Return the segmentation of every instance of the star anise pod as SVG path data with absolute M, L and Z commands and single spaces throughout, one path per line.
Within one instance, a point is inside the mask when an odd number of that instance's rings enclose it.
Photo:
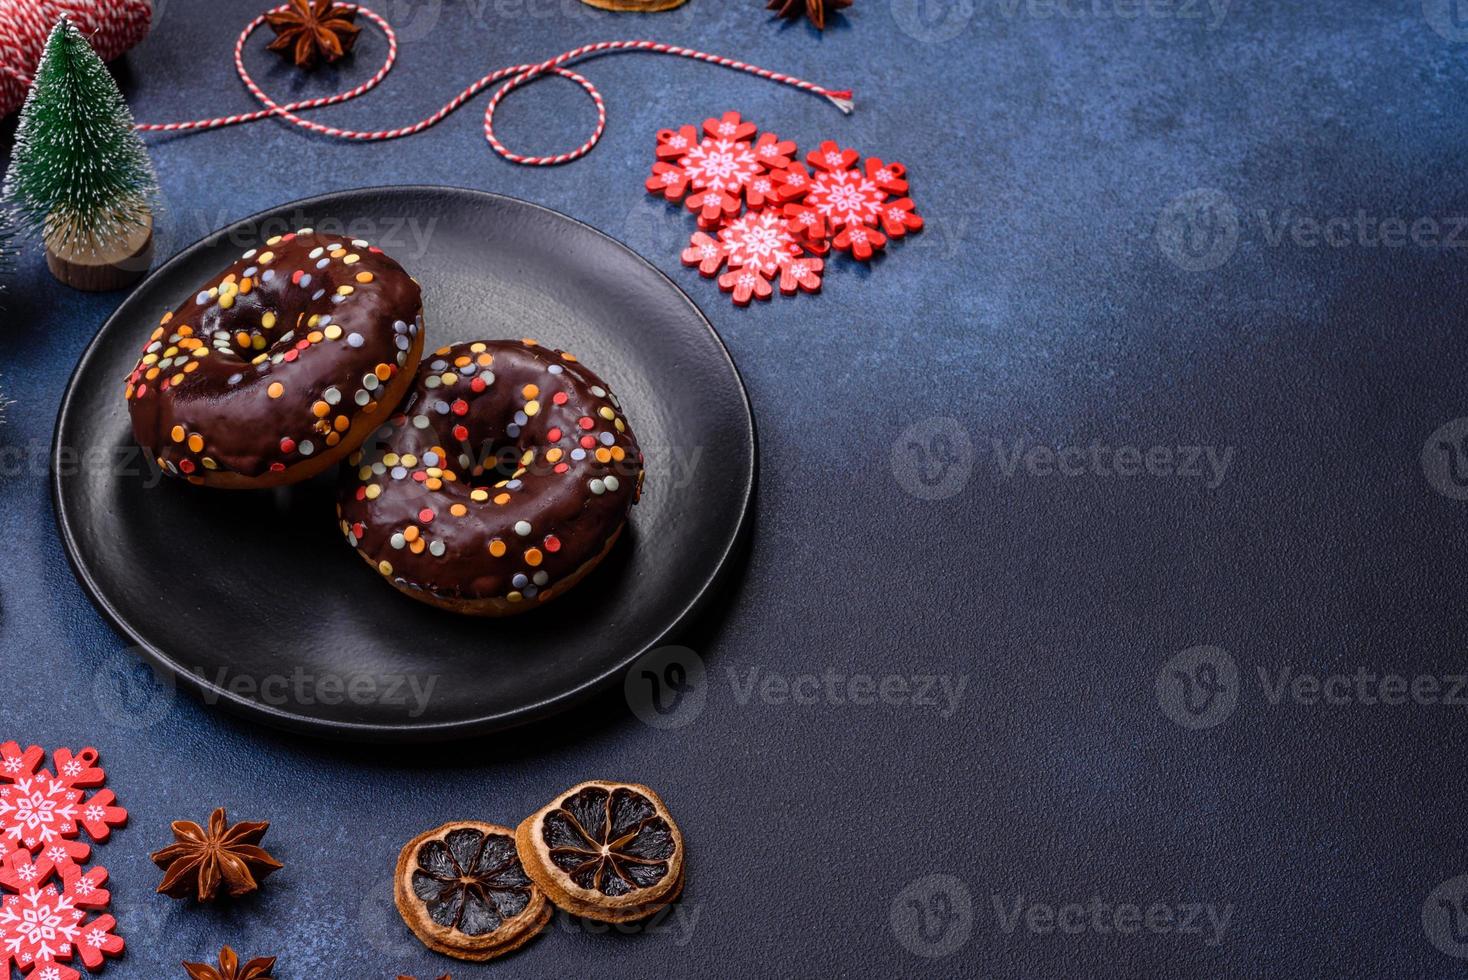
M 797 18 L 804 14 L 819 29 L 824 30 L 827 12 L 839 10 L 852 6 L 854 0 L 768 0 L 767 9 L 774 10 L 780 17 Z
M 182 962 L 191 980 L 272 980 L 270 975 L 276 961 L 276 957 L 260 957 L 241 964 L 237 955 L 233 949 L 226 945 L 220 950 L 217 967 L 204 963 Z
M 297 67 L 309 69 L 316 65 L 318 56 L 328 63 L 335 62 L 352 49 L 360 29 L 355 23 L 357 10 L 327 0 L 291 0 L 289 9 L 266 15 L 266 21 L 278 37 L 268 45 L 270 50 L 291 54 Z
M 228 826 L 225 809 L 220 807 L 211 814 L 207 831 L 191 821 L 175 821 L 171 827 L 177 842 L 152 854 L 151 859 L 167 873 L 157 891 L 175 898 L 186 898 L 193 892 L 201 902 L 212 901 L 217 895 L 222 881 L 229 896 L 240 896 L 258 889 L 258 881 L 283 866 L 258 845 L 269 827 L 269 822 L 243 822 Z

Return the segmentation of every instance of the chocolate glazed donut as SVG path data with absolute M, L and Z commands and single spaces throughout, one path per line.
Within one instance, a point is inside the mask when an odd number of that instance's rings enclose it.
M 531 609 L 567 591 L 611 550 L 642 490 L 643 458 L 616 396 L 572 355 L 525 340 L 465 343 L 442 348 L 427 357 L 402 408 L 342 469 L 338 511 L 342 533 L 363 558 L 400 591 L 438 607 L 478 615 L 505 615 Z
M 424 341 L 420 287 L 395 261 L 365 241 L 301 231 L 269 239 L 262 248 L 250 250 L 162 320 L 149 339 L 125 387 L 135 437 L 166 472 L 197 484 L 235 488 L 266 487 L 298 482 L 325 470 L 361 444 L 399 401 L 415 373 Z

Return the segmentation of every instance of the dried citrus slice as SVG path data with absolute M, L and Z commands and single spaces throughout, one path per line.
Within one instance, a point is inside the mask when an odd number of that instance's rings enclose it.
M 684 848 L 682 835 L 660 797 L 652 790 L 639 784 L 590 781 L 577 785 L 522 822 L 516 830 L 516 844 L 526 871 L 553 904 L 575 915 L 606 922 L 629 922 L 648 917 L 674 900 L 683 887 Z
M 417 836 L 403 847 L 397 863 L 394 885 L 396 906 L 413 933 L 432 950 L 463 960 L 485 961 L 516 949 L 539 933 L 549 920 L 552 911 L 543 893 L 525 872 L 515 846 L 514 832 L 505 827 L 474 821 L 451 822 Z

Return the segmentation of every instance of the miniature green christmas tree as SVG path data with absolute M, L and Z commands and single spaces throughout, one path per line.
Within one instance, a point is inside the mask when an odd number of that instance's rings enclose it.
M 134 129 L 133 118 L 111 74 L 76 27 L 64 15 L 52 29 L 21 114 L 3 194 L 25 229 L 42 233 L 53 273 L 70 282 L 56 263 L 108 264 L 135 258 L 144 246 L 151 250 L 151 201 L 158 187 L 147 151 Z

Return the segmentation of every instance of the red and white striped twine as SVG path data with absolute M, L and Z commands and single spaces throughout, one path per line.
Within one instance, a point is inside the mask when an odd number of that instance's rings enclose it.
M 379 70 L 363 84 L 339 94 L 280 105 L 258 86 L 243 63 L 246 41 L 266 20 L 264 13 L 246 26 L 236 42 L 234 56 L 236 69 L 247 89 L 265 108 L 254 112 L 186 122 L 138 125 L 140 132 L 171 132 L 216 128 L 275 117 L 319 134 L 351 140 L 371 141 L 392 139 L 415 134 L 432 127 L 488 86 L 508 78 L 492 96 L 484 113 L 484 136 L 496 153 L 513 163 L 538 166 L 558 165 L 583 157 L 598 143 L 606 128 L 606 108 L 600 92 L 588 79 L 564 66 L 582 58 L 616 51 L 642 51 L 690 58 L 741 71 L 825 97 L 845 113 L 853 111 L 851 91 L 830 90 L 801 79 L 732 59 L 695 50 L 646 40 L 607 41 L 585 45 L 563 53 L 537 65 L 525 64 L 499 69 L 474 82 L 435 113 L 412 125 L 391 129 L 366 131 L 337 128 L 302 118 L 298 112 L 352 100 L 375 88 L 387 75 L 395 63 L 398 51 L 396 33 L 385 19 L 364 6 L 346 4 L 382 30 L 388 43 L 387 58 Z M 594 133 L 577 149 L 549 156 L 534 156 L 515 153 L 499 141 L 492 130 L 495 111 L 507 94 L 546 74 L 558 75 L 576 83 L 589 95 L 598 112 Z M 287 9 L 287 4 L 266 13 Z
M 152 6 L 149 0 L 0 0 L 0 119 L 21 107 L 50 32 L 60 16 L 65 14 L 89 40 L 104 61 L 112 60 L 145 38 L 151 22 Z

